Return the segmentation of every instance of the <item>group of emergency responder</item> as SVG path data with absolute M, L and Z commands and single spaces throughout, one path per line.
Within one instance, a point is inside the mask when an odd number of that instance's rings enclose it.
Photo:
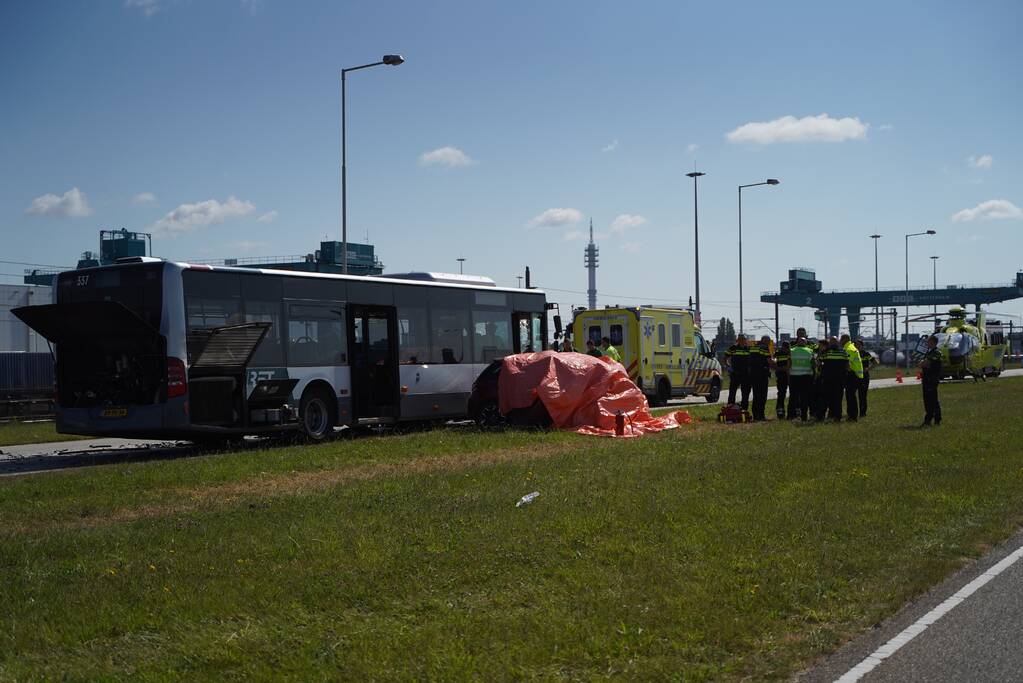
M 734 404 L 739 393 L 742 411 L 750 410 L 750 393 L 752 397 L 751 417 L 754 422 L 766 420 L 767 393 L 772 369 L 775 375 L 777 389 L 776 418 L 805 421 L 811 416 L 818 421 L 842 421 L 844 396 L 846 420 L 854 422 L 867 415 L 870 369 L 879 363 L 877 358 L 864 348 L 862 340 L 852 341 L 849 335 L 833 336 L 815 343 L 808 340 L 804 328 L 798 328 L 795 342 L 784 341 L 772 352 L 770 337 L 765 335 L 753 345 L 742 333 L 724 355 L 724 364 L 730 376 L 728 403 Z M 921 363 L 925 410 L 924 425 L 941 424 L 941 412 L 936 390 L 941 376 L 941 355 L 937 348 L 937 337 L 929 339 L 929 350 Z

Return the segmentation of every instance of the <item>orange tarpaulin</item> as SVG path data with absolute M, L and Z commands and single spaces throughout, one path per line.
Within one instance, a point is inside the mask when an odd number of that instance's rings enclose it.
M 548 412 L 555 427 L 592 435 L 615 436 L 615 417 L 620 412 L 625 418 L 625 436 L 630 437 L 677 427 L 693 420 L 687 411 L 680 411 L 657 417 L 651 415 L 646 398 L 629 376 L 622 365 L 606 357 L 598 358 L 584 354 L 545 351 L 537 353 L 516 354 L 504 358 L 499 379 L 499 410 L 503 415 L 514 409 L 528 408 L 537 400 L 541 401 Z

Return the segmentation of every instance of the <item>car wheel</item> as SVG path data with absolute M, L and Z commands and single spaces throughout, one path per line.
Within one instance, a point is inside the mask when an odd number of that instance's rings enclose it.
M 300 422 L 303 435 L 310 441 L 322 441 L 333 433 L 335 422 L 332 397 L 325 391 L 314 389 L 304 393 L 300 403 Z
M 477 426 L 482 429 L 499 429 L 504 427 L 507 423 L 505 418 L 499 411 L 498 404 L 494 401 L 489 401 L 480 407 L 475 419 Z
M 719 401 L 721 392 L 721 379 L 715 378 L 712 383 L 710 392 L 706 396 L 707 403 L 716 403 Z

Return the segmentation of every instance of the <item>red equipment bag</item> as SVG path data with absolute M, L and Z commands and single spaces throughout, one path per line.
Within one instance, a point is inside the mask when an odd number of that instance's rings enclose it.
M 738 404 L 728 404 L 721 408 L 718 417 L 718 421 L 722 423 L 743 423 L 752 421 L 750 413 L 743 410 Z

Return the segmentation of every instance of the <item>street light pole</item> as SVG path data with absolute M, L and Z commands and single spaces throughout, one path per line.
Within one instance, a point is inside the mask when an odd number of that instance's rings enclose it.
M 405 61 L 401 55 L 384 55 L 381 61 L 349 68 L 342 68 L 341 73 L 341 154 L 342 158 L 341 179 L 342 243 L 342 270 L 343 274 L 348 274 L 347 223 L 346 159 L 346 75 L 350 72 L 382 65 L 397 66 Z
M 744 188 L 753 187 L 764 185 L 777 185 L 781 182 L 776 179 L 767 179 L 766 181 L 757 183 L 742 185 L 738 185 L 738 235 L 739 257 L 739 334 L 743 333 L 743 322 L 744 318 L 743 309 L 743 283 L 742 238 L 742 191 Z
M 466 259 L 464 257 L 460 257 L 456 259 L 459 263 L 459 273 L 463 275 L 463 265 Z
M 686 174 L 686 176 L 692 178 L 694 182 L 694 248 L 695 270 L 695 294 L 697 318 L 701 318 L 700 291 L 699 251 L 698 214 L 698 178 L 707 174 L 700 172 L 694 171 Z
M 933 282 L 932 286 L 935 291 L 936 296 L 936 262 L 940 257 L 935 255 L 930 257 L 932 261 L 933 271 Z M 936 316 L 937 312 L 937 306 L 935 301 L 933 312 Z
M 873 234 L 869 237 L 873 238 L 875 253 L 875 293 L 876 297 L 879 296 L 878 262 L 878 239 L 883 236 L 879 234 Z M 882 345 L 884 340 L 883 328 L 880 321 L 879 307 L 875 304 L 875 336 L 880 335 Z
M 905 271 L 906 275 L 905 284 L 905 307 L 906 311 L 905 328 L 905 357 L 907 374 L 910 368 L 909 331 L 909 307 L 910 299 L 909 295 L 908 248 L 908 241 L 910 237 L 925 235 L 933 235 L 937 232 L 929 229 L 925 231 L 905 235 Z

